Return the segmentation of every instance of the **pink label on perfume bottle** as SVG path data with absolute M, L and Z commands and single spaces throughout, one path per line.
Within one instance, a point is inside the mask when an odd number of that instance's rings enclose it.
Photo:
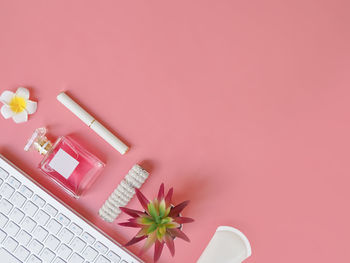
M 60 149 L 58 151 L 49 163 L 49 166 L 65 178 L 68 179 L 71 175 L 77 166 L 78 166 L 79 162 L 66 152 L 64 150 Z

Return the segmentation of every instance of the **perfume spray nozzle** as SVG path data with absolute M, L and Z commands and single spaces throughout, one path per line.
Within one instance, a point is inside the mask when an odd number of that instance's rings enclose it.
M 47 129 L 43 127 L 41 128 L 36 129 L 28 141 L 24 148 L 25 151 L 29 151 L 32 147 L 33 148 L 43 155 L 46 155 L 48 151 L 52 148 L 52 143 L 46 138 Z

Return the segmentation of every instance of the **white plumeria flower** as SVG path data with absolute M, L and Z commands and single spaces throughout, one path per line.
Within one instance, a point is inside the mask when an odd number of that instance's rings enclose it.
M 4 91 L 0 96 L 0 101 L 4 104 L 1 108 L 1 115 L 6 119 L 13 117 L 14 122 L 19 123 L 26 122 L 28 119 L 28 114 L 32 114 L 36 112 L 37 108 L 37 102 L 29 100 L 30 93 L 28 89 L 21 87 L 19 87 L 15 93 L 8 91 Z

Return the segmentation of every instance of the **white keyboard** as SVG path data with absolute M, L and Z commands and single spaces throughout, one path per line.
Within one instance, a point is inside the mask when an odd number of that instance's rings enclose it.
M 75 213 L 35 183 L 26 175 L 0 155 L 0 263 L 141 263 L 143 261 L 120 246 Z

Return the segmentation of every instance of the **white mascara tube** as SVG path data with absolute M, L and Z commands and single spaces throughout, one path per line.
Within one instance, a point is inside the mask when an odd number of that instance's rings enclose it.
M 60 102 L 68 109 L 87 125 L 114 148 L 122 154 L 125 154 L 128 149 L 130 148 L 126 145 L 106 128 L 87 112 L 78 104 L 64 92 L 62 92 L 57 96 L 57 100 Z

